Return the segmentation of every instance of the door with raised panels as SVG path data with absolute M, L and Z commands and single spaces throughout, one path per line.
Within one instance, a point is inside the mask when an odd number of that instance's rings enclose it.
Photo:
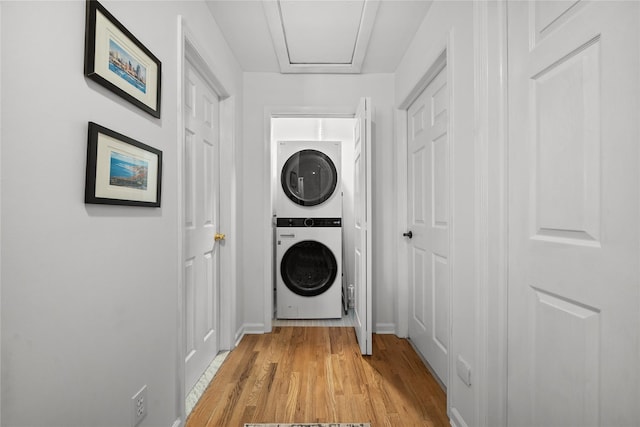
M 450 303 L 449 230 L 450 225 L 449 204 L 449 147 L 448 124 L 449 99 L 446 68 L 441 70 L 408 110 L 408 224 L 411 234 L 405 237 L 409 239 L 409 274 L 410 292 L 409 337 L 437 375 L 442 383 L 446 385 L 448 380 L 448 364 Z
M 219 100 L 217 94 L 188 59 L 185 63 L 184 114 L 183 183 L 184 211 L 184 253 L 183 272 L 186 336 L 186 368 L 185 390 L 187 394 L 215 357 L 218 350 L 219 284 L 219 255 L 221 235 L 216 234 L 219 227 L 219 165 Z
M 516 1 L 508 3 L 509 111 L 508 412 L 509 426 L 637 426 L 640 419 L 639 365 L 640 314 L 639 187 L 640 15 L 639 2 L 579 1 L 525 2 Z
M 362 354 L 372 355 L 372 249 L 371 235 L 372 227 L 371 172 L 371 98 L 362 98 L 356 110 L 354 133 L 354 214 L 355 222 L 354 226 L 355 276 L 354 284 L 355 288 L 355 330 Z

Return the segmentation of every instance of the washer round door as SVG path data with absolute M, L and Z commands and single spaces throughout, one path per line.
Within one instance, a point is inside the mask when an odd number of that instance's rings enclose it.
M 331 250 L 326 246 L 319 242 L 311 240 L 306 240 L 297 243 L 289 248 L 282 257 L 280 268 L 282 278 L 286 286 L 293 292 L 298 295 L 310 297 L 320 295 L 329 289 L 333 284 L 337 274 L 337 262 L 335 257 Z
M 281 173 L 281 182 L 284 193 L 289 199 L 298 204 L 304 206 L 314 206 L 322 203 L 331 197 L 337 187 L 338 177 L 337 171 L 335 166 L 331 159 L 325 154 L 319 151 L 311 149 L 306 149 L 293 154 L 286 162 L 283 167 Z

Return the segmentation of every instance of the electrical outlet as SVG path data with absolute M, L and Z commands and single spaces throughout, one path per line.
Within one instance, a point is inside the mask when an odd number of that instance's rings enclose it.
M 145 384 L 132 398 L 132 427 L 136 427 L 142 420 L 147 414 L 147 387 Z
M 471 387 L 471 368 L 469 364 L 459 355 L 456 362 L 456 371 L 459 378 L 463 381 L 466 386 Z

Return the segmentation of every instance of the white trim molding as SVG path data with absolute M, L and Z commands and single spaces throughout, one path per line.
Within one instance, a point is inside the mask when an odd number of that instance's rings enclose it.
M 222 244 L 226 250 L 222 251 L 220 260 L 222 285 L 220 291 L 220 304 L 219 345 L 220 350 L 231 350 L 235 347 L 232 338 L 236 306 L 237 254 L 238 248 L 237 217 L 236 202 L 237 188 L 236 149 L 235 126 L 236 122 L 235 117 L 236 97 L 231 95 L 220 101 L 220 139 L 221 175 L 229 177 L 228 185 L 221 185 L 220 193 L 221 211 L 221 230 L 227 235 Z
M 183 291 L 184 287 L 183 272 L 183 235 L 184 217 L 182 208 L 184 201 L 182 192 L 183 184 L 183 156 L 182 149 L 178 149 L 176 158 L 177 200 L 177 218 L 179 234 L 178 239 L 178 265 L 176 283 L 177 317 L 176 321 L 177 325 L 176 374 L 176 411 L 178 418 L 174 424 L 182 425 L 186 420 L 186 405 L 185 397 L 186 393 L 185 378 L 185 357 L 186 337 L 184 321 L 184 299 Z M 184 119 L 183 114 L 184 106 L 183 81 L 185 73 L 184 63 L 185 59 L 184 24 L 183 19 L 180 14 L 177 18 L 177 84 L 178 88 L 177 123 L 177 140 L 180 145 L 184 139 Z
M 379 5 L 381 0 L 365 0 L 362 12 L 356 39 L 353 55 L 350 63 L 291 63 L 283 20 L 280 0 L 263 0 L 262 4 L 265 16 L 269 27 L 274 48 L 278 60 L 281 73 L 321 73 L 325 74 L 360 73 L 372 32 Z
M 393 323 L 376 323 L 375 328 L 375 333 L 378 334 L 396 334 L 396 325 Z
M 263 211 L 269 213 L 265 219 L 263 242 L 265 250 L 264 265 L 266 266 L 264 276 L 264 323 L 262 332 L 267 333 L 272 332 L 272 323 L 274 311 L 273 292 L 274 269 L 273 222 L 272 216 L 274 211 L 273 200 L 273 195 L 276 185 L 273 180 L 276 155 L 276 149 L 271 140 L 271 119 L 280 117 L 297 118 L 313 117 L 324 118 L 353 118 L 355 114 L 355 106 L 351 107 L 338 106 L 334 107 L 311 107 L 289 106 L 265 106 L 263 127 L 265 170 L 269 178 L 264 181 L 263 193 L 269 195 L 265 199 Z
M 476 308 L 478 315 L 476 326 L 477 381 L 478 386 L 475 417 L 479 426 L 503 427 L 507 425 L 506 409 L 507 395 L 507 182 L 507 42 L 506 38 L 507 26 L 506 3 L 501 0 L 474 0 L 474 100 L 475 167 L 476 253 Z
M 408 194 L 408 132 L 408 107 L 395 110 L 396 149 L 396 169 L 397 173 L 396 204 L 397 208 L 396 217 L 397 228 L 395 232 L 396 260 L 397 269 L 395 318 L 397 327 L 396 333 L 398 337 L 404 338 L 408 337 L 409 314 L 409 293 L 407 261 L 409 255 L 408 246 L 401 236 L 408 230 L 408 212 L 407 208 Z
M 2 300 L 2 290 L 1 279 L 0 282 L 0 372 L 2 365 L 2 356 L 1 358 L 2 350 L 2 324 L 1 320 L 2 318 L 1 314 Z M 2 419 L 2 397 L 1 374 L 0 377 L 0 424 Z M 2 73 L 2 57 L 0 54 L 0 99 L 2 99 L 2 89 L 1 85 L 2 79 L 1 77 Z M 2 129 L 2 116 L 1 103 L 0 106 L 0 130 Z M 2 254 L 0 249 L 0 278 L 2 277 L 1 273 L 2 263 Z M 1 159 L 2 141 L 2 134 L 0 131 L 0 159 Z M 0 219 L 2 214 L 1 195 L 1 186 L 0 189 Z M 0 1 L 0 22 L 2 22 L 2 4 Z M 0 170 L 0 183 L 2 180 L 1 168 Z M 2 40 L 1 31 L 0 33 L 0 46 Z M 1 230 L 0 233 L 0 243 L 1 241 Z
M 457 53 L 457 48 L 455 44 L 455 31 L 452 27 L 447 33 L 445 54 L 446 62 L 447 84 L 449 88 L 449 118 L 448 129 L 449 151 L 449 222 L 449 258 L 450 287 L 454 287 L 457 279 L 456 274 L 456 263 L 457 249 L 455 242 L 457 224 L 455 218 L 457 211 L 455 206 L 456 192 L 456 161 L 455 150 L 457 142 L 456 133 L 457 110 L 458 106 L 455 100 L 458 81 L 454 78 L 457 71 L 457 66 L 454 60 Z M 456 365 L 457 351 L 452 351 L 455 347 L 455 338 L 453 332 L 455 308 L 455 299 L 450 291 L 449 304 L 449 355 L 447 392 L 447 413 L 451 420 L 455 417 L 451 415 L 459 413 L 454 405 L 452 389 L 451 385 L 454 369 Z
M 508 111 L 507 33 L 507 3 L 501 0 L 489 0 L 488 5 L 487 41 L 488 51 L 488 94 L 495 94 L 490 100 L 488 107 L 489 113 L 488 154 L 487 161 L 489 194 L 488 207 L 489 227 L 489 295 L 486 312 L 488 325 L 487 368 L 487 379 L 491 378 L 494 385 L 492 389 L 488 389 L 488 395 L 486 399 L 487 411 L 486 426 L 507 427 L 507 383 L 508 271 Z M 495 313 L 495 323 L 491 321 L 490 314 Z
M 242 339 L 245 335 L 260 334 L 265 334 L 265 325 L 261 323 L 245 323 L 235 332 L 234 339 L 235 342 L 233 347 L 237 347 Z
M 475 238 L 475 284 L 476 310 L 478 320 L 475 324 L 475 349 L 477 365 L 474 381 L 477 385 L 475 396 L 475 412 L 474 417 L 479 426 L 485 426 L 487 416 L 488 382 L 487 355 L 488 339 L 488 317 L 487 310 L 489 294 L 488 287 L 489 232 L 488 225 L 488 147 L 489 119 L 488 69 L 488 14 L 486 1 L 474 1 L 473 5 L 474 35 L 473 39 L 474 65 L 473 69 L 474 85 L 474 146 L 475 192 L 474 209 L 476 213 L 474 220 Z
M 447 61 L 448 57 L 447 52 L 453 34 L 450 34 L 446 41 L 447 45 L 441 47 L 441 52 L 432 62 L 427 70 L 415 85 L 399 106 L 400 110 L 408 110 L 411 105 L 426 88 L 437 75 L 441 71 L 447 66 Z
M 453 408 L 450 412 L 450 423 L 452 427 L 468 427 L 467 423 L 466 423 L 461 415 L 457 409 Z

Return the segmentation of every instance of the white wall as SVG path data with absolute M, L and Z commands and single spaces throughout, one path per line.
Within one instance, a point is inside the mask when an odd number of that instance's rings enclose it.
M 404 103 L 420 80 L 444 49 L 448 48 L 447 65 L 451 102 L 451 182 L 452 212 L 451 261 L 453 268 L 450 294 L 452 299 L 450 357 L 454 361 L 459 355 L 472 366 L 472 385 L 468 388 L 457 375 L 455 363 L 450 363 L 448 394 L 449 414 L 455 426 L 480 425 L 478 417 L 480 389 L 483 385 L 478 382 L 478 374 L 481 370 L 476 333 L 478 317 L 476 278 L 476 253 L 477 241 L 475 193 L 476 189 L 475 175 L 474 94 L 474 28 L 473 1 L 446 2 L 435 1 L 395 73 L 396 105 Z M 398 269 L 406 268 L 399 264 Z
M 245 330 L 257 332 L 265 329 L 265 291 L 270 285 L 268 248 L 264 245 L 265 228 L 271 228 L 269 205 L 270 190 L 263 182 L 269 179 L 266 156 L 269 152 L 265 138 L 265 107 L 348 107 L 354 110 L 360 97 L 370 96 L 374 105 L 373 188 L 374 232 L 373 248 L 374 328 L 393 329 L 394 305 L 387 302 L 394 299 L 395 264 L 391 242 L 393 238 L 387 225 L 393 223 L 395 214 L 393 204 L 388 203 L 392 196 L 395 181 L 393 133 L 393 113 L 394 85 L 393 74 L 343 75 L 284 75 L 272 73 L 244 73 L 244 139 L 242 161 L 244 170 L 241 196 L 243 208 L 241 221 L 244 225 L 242 251 L 238 256 L 239 262 L 250 260 L 251 267 L 241 270 L 239 280 L 243 287 Z
M 203 2 L 169 1 L 150 3 L 135 1 L 101 1 L 104 5 L 162 61 L 162 119 L 155 119 L 83 76 L 85 1 L 53 1 L 45 2 L 2 2 L 2 100 L 1 229 L 2 279 L 2 426 L 127 426 L 131 424 L 131 396 L 144 384 L 148 384 L 148 414 L 141 426 L 170 426 L 179 418 L 177 388 L 177 300 L 179 228 L 177 222 L 177 14 L 181 14 L 209 58 L 217 59 L 214 71 L 238 99 L 237 108 L 241 112 L 241 72 Z M 87 132 L 87 122 L 91 120 L 162 150 L 164 155 L 162 209 L 87 205 L 83 203 Z M 241 135 L 241 117 L 237 115 L 237 135 Z

